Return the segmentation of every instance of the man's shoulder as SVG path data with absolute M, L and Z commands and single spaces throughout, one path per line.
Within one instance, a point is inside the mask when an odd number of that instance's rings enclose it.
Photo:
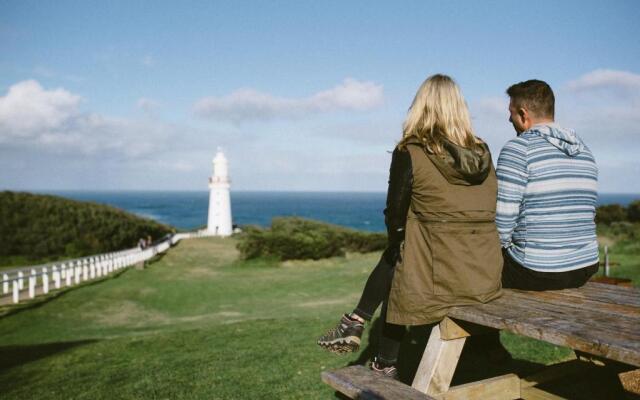
M 505 147 L 510 146 L 525 146 L 529 143 L 531 139 L 530 135 L 529 135 L 525 133 L 514 138 L 513 138 L 506 142 Z
M 521 153 L 526 153 L 527 149 L 530 145 L 531 139 L 530 137 L 523 137 L 523 134 L 507 141 L 500 151 L 500 155 L 503 155 L 514 152 Z

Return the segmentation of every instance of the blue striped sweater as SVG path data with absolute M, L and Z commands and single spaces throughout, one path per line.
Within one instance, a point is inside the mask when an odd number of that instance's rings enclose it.
M 592 153 L 574 131 L 561 128 L 554 124 L 539 124 L 506 143 L 500 154 L 497 165 L 498 190 L 496 220 L 501 244 L 518 263 L 533 270 L 545 272 L 559 272 L 573 270 L 595 264 L 598 260 L 598 247 L 594 221 L 597 198 L 597 168 Z

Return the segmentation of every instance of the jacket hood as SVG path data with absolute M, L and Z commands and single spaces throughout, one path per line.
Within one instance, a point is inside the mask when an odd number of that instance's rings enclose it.
M 487 145 L 483 141 L 478 148 L 474 150 L 459 146 L 445 139 L 443 142 L 443 154 L 437 155 L 425 149 L 425 153 L 448 182 L 455 185 L 462 185 L 469 186 L 482 184 L 489 174 L 491 169 L 492 164 L 491 155 Z
M 533 126 L 527 133 L 531 133 L 539 136 L 543 138 L 555 147 L 559 149 L 569 156 L 575 156 L 584 151 L 585 150 L 585 146 L 581 138 L 573 130 L 560 127 L 554 124 L 542 124 Z

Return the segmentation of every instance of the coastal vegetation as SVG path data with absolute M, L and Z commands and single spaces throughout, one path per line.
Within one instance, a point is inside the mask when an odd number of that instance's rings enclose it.
M 266 258 L 272 258 L 280 260 L 305 259 L 315 260 L 332 257 L 342 256 L 347 252 L 356 252 L 363 253 L 381 250 L 386 246 L 387 238 L 385 233 L 374 233 L 364 232 L 322 222 L 296 217 L 281 217 L 273 219 L 270 230 L 253 226 L 245 227 L 237 246 L 243 259 Z
M 4 191 L 0 193 L 0 266 L 24 265 L 84 256 L 119 250 L 134 247 L 139 239 L 151 236 L 154 241 L 173 231 L 171 227 L 126 212 L 112 207 L 93 203 L 77 201 L 50 195 L 42 195 L 19 192 Z
M 620 264 L 624 267 L 616 269 L 617 275 L 631 267 L 629 265 L 636 265 L 640 269 L 640 200 L 636 200 L 625 207 L 618 204 L 612 204 L 598 207 L 596 217 L 598 237 L 601 247 L 607 246 L 610 253 L 619 257 L 626 258 L 625 262 Z M 629 271 L 629 275 L 635 275 L 634 271 Z
M 613 223 L 626 222 L 636 223 L 640 222 L 640 199 L 632 202 L 626 207 L 619 204 L 610 204 L 597 207 L 596 214 L 596 224 L 609 225 Z

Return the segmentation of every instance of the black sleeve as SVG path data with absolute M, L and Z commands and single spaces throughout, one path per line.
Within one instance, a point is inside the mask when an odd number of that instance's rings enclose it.
M 388 187 L 386 207 L 384 213 L 388 236 L 388 248 L 385 252 L 385 256 L 390 263 L 395 263 L 399 250 L 400 244 L 404 240 L 406 220 L 411 198 L 413 178 L 411 159 L 409 151 L 396 148 L 393 153 L 390 169 Z

